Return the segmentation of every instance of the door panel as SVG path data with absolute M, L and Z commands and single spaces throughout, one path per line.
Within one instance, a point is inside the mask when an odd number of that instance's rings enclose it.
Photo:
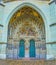
M 35 41 L 34 40 L 30 40 L 30 46 L 29 51 L 30 57 L 35 57 L 36 56 L 35 51 Z
M 19 47 L 19 57 L 24 57 L 25 55 L 25 44 L 24 46 L 25 41 L 24 40 L 20 40 Z

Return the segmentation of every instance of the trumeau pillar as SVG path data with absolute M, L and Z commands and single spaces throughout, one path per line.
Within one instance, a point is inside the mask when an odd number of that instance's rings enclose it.
M 29 57 L 29 44 L 30 44 L 28 40 L 26 38 L 25 45 L 25 56 L 26 58 Z

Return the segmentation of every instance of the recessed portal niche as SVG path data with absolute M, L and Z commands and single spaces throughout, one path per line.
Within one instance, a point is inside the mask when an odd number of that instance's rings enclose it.
M 45 41 L 46 43 L 45 38 L 45 29 L 44 22 L 41 16 L 37 11 L 30 7 L 26 6 L 23 7 L 14 13 L 9 22 L 8 27 L 8 36 L 7 51 L 7 59 L 21 59 L 19 58 L 23 59 L 24 57 L 24 59 L 29 58 L 29 59 L 33 58 L 36 59 L 34 58 L 39 59 L 45 59 L 46 57 L 45 58 L 46 54 L 46 46 Z M 32 53 L 33 51 L 33 55 Z

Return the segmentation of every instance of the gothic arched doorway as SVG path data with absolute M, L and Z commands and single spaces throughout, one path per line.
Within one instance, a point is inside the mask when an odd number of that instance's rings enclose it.
M 23 7 L 19 10 L 16 12 L 15 13 L 11 18 L 8 26 L 8 37 L 7 52 L 7 58 L 9 58 L 16 59 L 14 58 L 19 59 L 18 56 L 21 57 L 27 58 L 25 57 L 29 58 L 32 57 L 39 59 L 45 59 L 46 52 L 46 48 L 45 41 L 46 43 L 45 38 L 45 29 L 44 22 L 41 16 L 37 11 L 30 7 L 26 6 Z M 21 47 L 21 45 L 22 41 L 21 43 L 22 40 L 20 42 L 20 39 L 23 39 L 26 41 L 24 42 L 23 43 Z M 29 51 L 30 49 L 30 54 L 29 55 Z M 32 52 L 33 52 L 35 54 L 32 54 Z M 30 41 L 29 43 L 29 39 L 30 40 L 32 41 Z M 33 51 L 31 49 L 32 49 L 33 46 Z M 20 50 L 24 49 L 23 50 L 23 51 Z M 20 54 L 23 53 L 22 55 Z M 18 54 L 19 52 L 19 56 Z M 31 39 L 34 39 L 32 40 Z

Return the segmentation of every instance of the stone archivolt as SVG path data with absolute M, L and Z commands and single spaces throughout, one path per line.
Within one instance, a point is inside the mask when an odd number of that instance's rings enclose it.
M 8 28 L 8 44 L 13 44 L 16 48 L 17 50 L 18 45 L 20 40 L 23 39 L 25 40 L 25 48 L 27 48 L 26 52 L 30 51 L 29 50 L 29 41 L 32 39 L 36 40 L 35 41 L 36 49 L 36 53 L 37 53 L 41 54 L 39 53 L 43 53 L 41 51 L 39 52 L 39 49 L 38 50 L 37 47 L 39 48 L 39 45 L 41 46 L 42 45 L 43 47 L 43 44 L 45 48 L 45 34 L 44 23 L 41 16 L 40 15 L 40 14 L 30 7 L 26 6 L 22 8 L 15 13 L 10 20 Z M 45 55 L 46 49 L 43 50 L 43 51 Z M 8 46 L 8 48 L 9 48 L 9 47 Z
M 35 33 L 35 34 L 39 32 L 41 32 L 44 33 L 44 29 L 43 28 L 44 28 L 44 24 L 43 21 L 39 13 L 37 13 L 36 11 L 29 7 L 24 7 L 17 11 L 13 16 L 13 17 L 11 18 L 10 23 L 9 23 L 10 25 L 9 26 L 10 28 L 12 28 L 12 31 L 14 33 L 14 32 L 17 29 L 17 26 L 19 26 L 18 28 L 20 28 L 18 30 L 20 30 L 17 32 L 22 33 L 23 32 L 23 33 L 26 33 L 27 32 L 27 33 L 31 31 L 35 31 L 31 33 Z M 37 31 L 37 30 L 39 30 Z M 19 31 L 20 31 L 20 32 Z M 31 35 L 31 34 L 30 35 Z
M 41 40 L 42 42 L 43 38 L 45 42 L 45 34 L 44 23 L 41 16 L 40 15 L 40 14 L 30 7 L 26 6 L 22 8 L 15 13 L 10 20 L 8 28 L 9 28 L 8 40 L 13 39 L 17 40 L 22 39 L 19 37 L 28 37 L 26 38 L 32 37 L 30 38 L 34 37 L 35 40 Z

